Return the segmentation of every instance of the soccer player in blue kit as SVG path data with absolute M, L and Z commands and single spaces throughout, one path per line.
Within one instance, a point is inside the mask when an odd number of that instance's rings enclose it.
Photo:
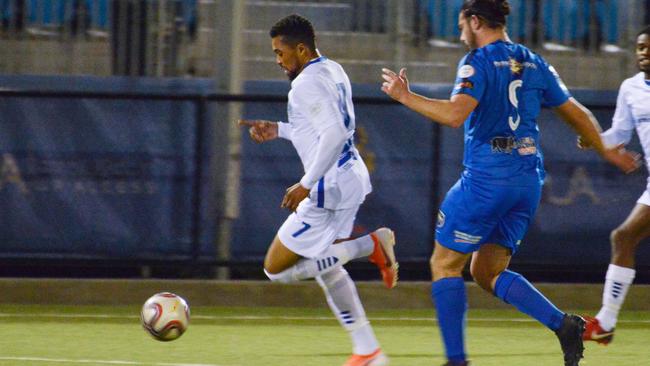
M 550 107 L 606 160 L 627 173 L 638 167 L 637 156 L 617 147 L 611 149 L 604 147 L 599 134 L 600 126 L 590 111 L 573 99 L 555 71 L 543 58 L 521 45 L 511 42 L 506 32 L 506 17 L 511 9 L 507 0 L 465 0 L 457 18 L 462 40 L 471 50 L 459 63 L 455 85 L 450 100 L 430 99 L 411 92 L 405 68 L 398 73 L 384 68 L 382 90 L 400 103 L 440 124 L 456 128 L 465 125 L 464 170 L 460 179 L 448 192 L 439 210 L 434 251 L 430 261 L 433 281 L 431 290 L 448 361 L 446 366 L 463 366 L 469 364 L 465 353 L 464 330 L 467 302 L 462 270 L 471 257 L 470 272 L 479 286 L 542 323 L 557 335 L 563 352 L 565 366 L 577 366 L 583 354 L 582 334 L 585 322 L 580 316 L 563 313 L 521 275 L 507 269 L 511 258 L 517 250 L 540 201 L 544 172 L 536 120 L 543 105 Z

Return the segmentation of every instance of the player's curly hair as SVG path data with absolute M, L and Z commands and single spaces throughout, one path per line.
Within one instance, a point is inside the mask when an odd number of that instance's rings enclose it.
M 297 14 L 292 14 L 281 19 L 274 24 L 269 33 L 272 39 L 278 36 L 284 37 L 281 39 L 286 43 L 294 47 L 300 43 L 302 43 L 310 49 L 315 51 L 315 32 L 312 23 L 307 19 Z
M 510 3 L 506 0 L 465 0 L 462 6 L 461 11 L 466 18 L 475 15 L 484 21 L 485 21 L 489 28 L 500 28 L 506 26 L 506 16 L 510 14 Z
M 648 25 L 640 31 L 637 35 L 637 37 L 641 36 L 641 35 L 645 34 L 650 36 L 650 25 Z

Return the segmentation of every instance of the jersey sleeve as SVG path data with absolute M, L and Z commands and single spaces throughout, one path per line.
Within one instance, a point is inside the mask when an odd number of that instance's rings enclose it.
M 288 123 L 280 121 L 277 122 L 278 130 L 278 137 L 288 140 L 291 140 L 291 136 L 292 132 L 291 127 Z
M 478 54 L 471 52 L 461 59 L 458 66 L 454 87 L 451 94 L 452 97 L 458 94 L 465 94 L 471 96 L 479 102 L 485 91 L 486 85 L 486 72 L 485 67 Z
M 348 137 L 343 114 L 339 106 L 339 94 L 335 85 L 320 78 L 313 78 L 309 84 L 303 83 L 296 88 L 296 100 L 304 109 L 306 116 L 318 134 L 319 138 L 313 161 L 300 181 L 301 185 L 306 188 L 311 188 L 336 162 L 345 142 Z
M 543 94 L 543 101 L 545 106 L 550 107 L 556 107 L 565 103 L 571 96 L 571 95 L 568 89 L 553 66 L 542 60 L 541 65 L 541 71 L 545 86 Z
M 634 123 L 634 119 L 627 101 L 626 95 L 627 91 L 626 84 L 625 81 L 620 87 L 617 99 L 615 112 L 612 121 L 612 127 L 600 135 L 604 144 L 609 147 L 615 146 L 621 144 L 627 144 L 631 139 L 635 127 Z
M 310 121 L 316 131 L 320 133 L 329 127 L 335 125 L 344 127 L 344 117 L 339 107 L 339 95 L 335 84 L 327 81 L 320 77 L 315 77 L 302 82 L 298 85 L 294 87 L 295 92 L 294 94 L 296 102 L 304 113 L 305 117 Z

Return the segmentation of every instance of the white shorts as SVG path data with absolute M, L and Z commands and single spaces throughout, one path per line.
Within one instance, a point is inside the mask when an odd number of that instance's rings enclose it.
M 278 236 L 280 240 L 288 249 L 301 256 L 307 258 L 313 258 L 317 256 L 327 249 L 335 240 L 347 238 L 351 235 L 355 218 L 360 205 L 348 209 L 332 210 L 324 208 L 319 208 L 316 203 L 309 199 L 305 199 L 299 205 L 296 212 L 292 213 L 285 221 L 280 228 L 278 232 Z

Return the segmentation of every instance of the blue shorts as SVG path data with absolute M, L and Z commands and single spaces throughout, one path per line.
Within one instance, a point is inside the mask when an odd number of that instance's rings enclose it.
M 447 248 L 464 253 L 476 252 L 484 243 L 497 244 L 507 248 L 514 254 L 526 232 L 529 225 L 533 219 L 541 197 L 541 185 L 525 186 L 511 186 L 497 185 L 462 177 L 448 192 L 439 210 L 436 231 L 436 241 Z

